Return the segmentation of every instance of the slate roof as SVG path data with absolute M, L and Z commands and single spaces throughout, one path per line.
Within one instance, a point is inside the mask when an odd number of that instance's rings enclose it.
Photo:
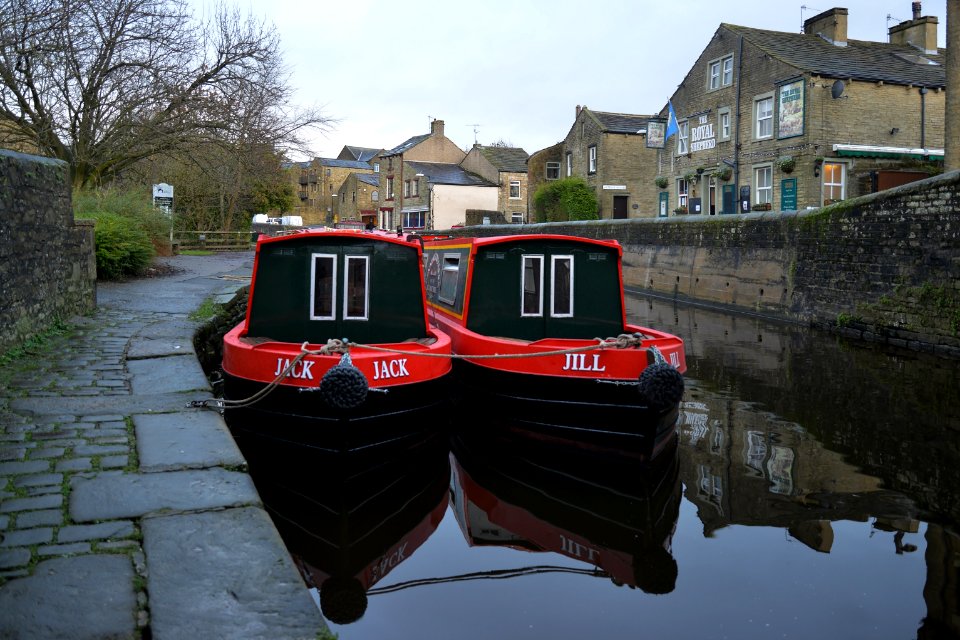
M 356 174 L 359 182 L 362 182 L 374 186 L 379 186 L 379 174 Z
M 409 162 L 405 163 L 417 173 L 423 173 L 429 183 L 465 186 L 498 186 L 494 183 L 489 182 L 480 176 L 464 169 L 460 165 L 449 163 L 419 162 Z
M 527 167 L 526 162 L 529 156 L 522 148 L 514 148 L 487 146 L 482 146 L 477 149 L 494 167 L 503 172 L 527 172 Z
M 636 134 L 641 130 L 646 130 L 647 122 L 650 118 L 656 116 L 614 113 L 597 111 L 587 109 L 601 125 L 604 132 L 613 133 Z
M 407 141 L 388 151 L 386 151 L 384 155 L 398 155 L 415 146 L 430 137 L 431 134 L 422 134 L 408 139 Z
M 353 160 L 344 160 L 329 158 L 317 158 L 317 160 L 321 166 L 328 167 L 344 168 L 363 169 L 372 169 L 368 162 Z
M 773 57 L 806 72 L 826 77 L 877 82 L 882 81 L 888 84 L 945 87 L 945 49 L 939 49 L 936 55 L 925 53 L 909 45 L 898 45 L 882 42 L 848 40 L 845 47 L 837 46 L 815 35 L 763 30 L 724 23 L 720 25 L 737 34 L 742 34 L 744 38 Z M 909 59 L 934 61 L 936 65 L 913 62 Z
M 294 167 L 298 167 L 302 169 L 310 168 L 311 162 L 309 161 L 303 161 L 299 162 L 293 161 L 284 161 L 280 163 L 281 169 L 290 169 Z
M 344 149 L 353 156 L 355 160 L 365 162 L 367 162 L 378 154 L 381 150 L 377 149 L 353 146 L 346 145 Z

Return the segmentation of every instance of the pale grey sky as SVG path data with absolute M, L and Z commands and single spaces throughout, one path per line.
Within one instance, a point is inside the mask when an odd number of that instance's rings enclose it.
M 348 2 L 288 0 L 225 0 L 273 23 L 278 31 L 298 103 L 320 105 L 327 116 L 341 120 L 328 134 L 311 137 L 314 156 L 335 157 L 344 145 L 391 148 L 411 137 L 429 132 L 430 119 L 444 119 L 446 135 L 462 148 L 504 140 L 531 153 L 563 140 L 572 124 L 578 103 L 596 110 L 636 114 L 654 114 L 665 104 L 721 23 L 800 33 L 803 20 L 835 6 L 848 8 L 848 38 L 887 42 L 887 28 L 912 17 L 911 0 L 847 0 L 828 4 L 773 0 L 662 0 L 654 2 L 643 0 L 483 0 L 466 4 L 455 0 L 424 0 L 408 3 L 391 0 L 352 0 Z M 945 46 L 946 0 L 925 0 L 920 15 L 938 17 L 938 46 Z

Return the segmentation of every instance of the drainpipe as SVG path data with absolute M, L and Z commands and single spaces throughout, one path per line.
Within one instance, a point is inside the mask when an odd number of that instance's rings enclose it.
M 743 44 L 743 37 L 741 34 L 739 38 L 737 75 L 736 82 L 736 100 L 735 104 L 736 112 L 736 126 L 734 142 L 734 180 L 735 190 L 734 197 L 735 207 L 738 213 L 740 208 L 739 195 L 740 168 L 739 161 L 740 133 L 741 113 L 741 87 Z
M 929 90 L 925 86 L 921 86 L 919 90 L 921 101 L 921 110 L 920 133 L 920 148 L 926 150 L 925 141 L 925 96 Z

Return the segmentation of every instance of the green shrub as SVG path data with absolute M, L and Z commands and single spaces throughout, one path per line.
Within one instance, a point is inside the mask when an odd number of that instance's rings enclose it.
M 137 223 L 134 219 L 110 213 L 100 213 L 95 216 L 95 248 L 98 279 L 110 280 L 141 274 L 150 263 L 155 253 L 149 236 Z
M 594 190 L 583 179 L 576 176 L 555 181 L 543 183 L 534 194 L 534 205 L 537 222 L 559 222 L 571 220 L 594 220 L 598 219 L 599 204 Z
M 75 218 L 89 218 L 98 219 L 101 214 L 110 214 L 124 217 L 132 221 L 134 225 L 145 233 L 156 252 L 163 253 L 168 250 L 171 226 L 170 217 L 152 206 L 152 196 L 148 188 L 111 188 L 76 190 L 73 194 L 73 207 Z

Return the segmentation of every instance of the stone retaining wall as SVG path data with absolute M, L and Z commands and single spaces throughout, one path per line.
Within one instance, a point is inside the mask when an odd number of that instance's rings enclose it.
M 490 225 L 445 231 L 453 235 L 494 235 L 508 233 L 553 233 L 619 240 L 624 248 L 624 278 L 626 288 L 751 312 L 773 318 L 803 323 L 851 336 L 960 358 L 960 171 L 818 209 L 791 213 L 765 212 L 742 215 L 698 216 L 519 225 Z
M 96 308 L 96 269 L 92 220 L 73 220 L 68 166 L 61 161 L 0 149 L 0 353 L 41 332 L 56 320 L 91 311 Z

